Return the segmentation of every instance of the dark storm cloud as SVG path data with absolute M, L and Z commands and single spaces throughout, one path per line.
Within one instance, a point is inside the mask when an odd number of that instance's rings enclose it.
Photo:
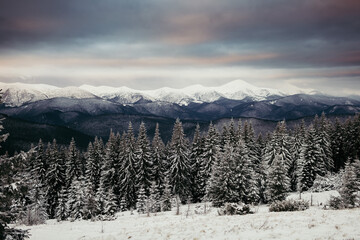
M 227 1 L 211 0 L 185 0 L 181 1 L 151 0 L 146 1 L 134 0 L 50 0 L 0 0 L 0 52 L 2 66 L 8 66 L 11 77 L 15 71 L 10 66 L 25 67 L 37 64 L 40 72 L 42 66 L 52 64 L 62 69 L 78 67 L 78 71 L 99 67 L 98 75 L 107 68 L 135 67 L 139 68 L 158 68 L 165 69 L 193 67 L 225 68 L 248 67 L 259 69 L 301 69 L 305 68 L 320 69 L 309 74 L 318 78 L 352 78 L 359 83 L 359 72 L 354 70 L 360 65 L 360 0 L 258 0 L 231 0 Z M 168 75 L 156 74 L 154 69 L 147 79 L 166 79 Z M 302 73 L 293 71 L 282 75 L 300 78 Z M 321 71 L 336 67 L 334 71 Z M 303 77 L 309 77 L 304 70 Z M 235 73 L 227 78 L 234 77 Z M 30 74 L 35 74 L 33 69 Z

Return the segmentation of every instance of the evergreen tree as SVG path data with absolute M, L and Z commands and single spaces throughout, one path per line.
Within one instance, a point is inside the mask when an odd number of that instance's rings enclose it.
M 286 167 L 287 172 L 292 161 L 292 155 L 290 151 L 291 147 L 290 142 L 291 144 L 290 139 L 286 128 L 286 124 L 283 120 L 282 122 L 279 122 L 272 136 L 265 149 L 264 158 L 265 156 L 265 163 L 266 161 L 270 167 L 277 155 L 280 155 L 283 160 Z
M 44 190 L 43 192 L 43 187 L 40 181 L 38 180 L 34 180 L 30 190 L 29 193 L 29 198 L 31 203 L 27 206 L 27 210 L 25 222 L 28 225 L 32 225 L 43 224 L 48 219 L 47 208 L 46 200 Z
M 162 211 L 161 210 L 161 199 L 160 192 L 158 188 L 158 187 L 155 182 L 153 182 L 150 191 L 149 201 L 150 212 L 154 213 Z
M 300 125 L 295 127 L 294 135 L 292 139 L 291 146 L 292 144 L 291 150 L 293 157 L 289 167 L 290 187 L 291 191 L 295 191 L 297 190 L 298 180 L 298 174 L 300 165 L 301 157 L 301 153 L 303 146 L 305 143 L 305 133 L 306 135 L 305 123 L 303 119 Z
M 97 155 L 96 151 L 94 148 L 92 143 L 89 143 L 86 155 L 87 162 L 86 163 L 86 168 L 85 175 L 87 184 L 89 184 L 93 192 L 96 192 L 100 182 L 101 173 L 102 172 L 98 170 L 102 167 L 100 165 L 99 158 L 95 155 Z M 96 138 L 94 143 L 94 144 L 98 144 L 96 143 L 95 143 L 97 140 Z
M 154 137 L 152 141 L 152 154 L 153 168 L 152 166 L 153 172 L 153 179 L 157 185 L 159 189 L 160 193 L 163 193 L 165 174 L 168 170 L 166 167 L 164 162 L 166 158 L 165 153 L 165 146 L 160 136 L 159 126 L 158 122 L 156 125 Z
M 96 213 L 100 215 L 105 215 L 105 211 L 106 199 L 107 195 L 106 193 L 106 189 L 103 188 L 103 184 L 100 183 L 100 185 L 96 193 L 96 199 L 95 197 L 96 203 Z
M 347 159 L 345 153 L 345 146 L 347 143 L 345 136 L 345 130 L 343 126 L 338 118 L 336 118 L 334 123 L 331 129 L 331 136 L 330 134 L 331 142 L 331 147 L 334 164 L 335 171 L 339 171 L 340 169 L 344 167 L 345 162 Z
M 34 180 L 38 180 L 43 186 L 46 184 L 47 166 L 45 153 L 44 146 L 41 139 L 40 139 L 38 144 L 36 153 L 35 157 L 35 161 L 33 165 L 32 173 L 32 177 Z
M 232 172 L 234 177 L 235 190 L 240 201 L 246 203 L 255 203 L 260 199 L 258 181 L 257 183 L 258 176 L 254 169 L 254 165 L 250 156 L 250 151 L 244 143 L 240 141 L 237 145 L 235 149 L 235 155 L 233 168 Z
M 310 126 L 307 134 L 305 142 L 303 145 L 301 152 L 298 171 L 298 191 L 302 192 L 308 190 L 313 184 L 316 177 L 318 173 L 323 173 L 324 169 L 323 162 L 323 156 L 322 151 L 319 144 L 317 143 L 318 139 L 314 127 Z
M 324 169 L 321 175 L 325 175 L 328 171 L 332 171 L 334 168 L 334 164 L 332 156 L 331 145 L 331 140 L 329 134 L 330 124 L 327 119 L 324 113 L 323 112 L 319 120 L 319 124 L 315 130 L 318 138 L 317 144 L 318 143 L 321 150 L 321 152 L 323 156 L 322 161 L 323 169 Z
M 67 205 L 68 212 L 68 216 L 73 220 L 80 219 L 84 218 L 85 214 L 85 198 L 86 200 L 85 193 L 85 181 L 82 176 L 78 179 L 74 178 L 70 186 Z
M 165 178 L 164 181 L 164 188 L 163 195 L 161 197 L 161 211 L 171 211 L 171 187 L 167 178 Z
M 76 147 L 76 144 L 74 138 L 72 138 L 70 143 L 66 157 L 66 180 L 68 187 L 72 183 L 74 179 L 77 179 L 82 175 L 80 158 L 79 153 Z
M 256 154 L 259 156 L 260 162 L 255 168 L 255 179 L 257 179 L 257 184 L 259 193 L 260 201 L 262 202 L 266 202 L 266 175 L 265 170 L 267 167 L 263 160 L 264 158 L 264 148 L 265 150 L 266 143 L 263 137 L 260 132 L 256 141 L 257 150 Z
M 236 185 L 235 180 L 238 176 L 235 177 L 233 171 L 236 155 L 234 147 L 229 144 L 226 144 L 223 152 L 218 152 L 218 160 L 214 164 L 212 173 L 207 186 L 207 198 L 212 201 L 213 206 L 217 207 L 222 206 L 225 202 L 237 202 L 239 199 L 239 189 L 235 189 Z
M 236 142 L 238 142 L 243 139 L 242 132 L 243 134 L 242 126 L 242 122 L 240 118 L 238 121 L 238 124 L 236 132 Z
M 136 179 L 138 186 L 143 186 L 147 195 L 149 195 L 149 191 L 151 186 L 151 179 L 153 172 L 152 166 L 153 164 L 151 160 L 151 152 L 150 143 L 148 139 L 145 124 L 141 121 L 136 147 L 136 165 L 137 179 Z
M 276 155 L 270 168 L 267 179 L 267 195 L 270 202 L 284 200 L 286 196 L 286 193 L 289 191 L 290 181 L 287 175 L 287 170 L 285 166 L 285 162 L 282 155 Z
M 170 183 L 172 187 L 172 192 L 180 197 L 181 201 L 185 202 L 190 194 L 191 178 L 191 172 L 189 158 L 188 142 L 185 137 L 183 130 L 182 124 L 179 119 L 177 119 L 174 126 L 171 142 L 170 143 L 169 154 L 168 158 L 170 163 L 169 176 Z
M 128 202 L 128 209 L 135 207 L 137 198 L 136 195 L 137 188 L 136 177 L 136 144 L 132 126 L 131 121 L 129 124 L 128 130 L 125 137 L 125 142 L 126 146 L 122 155 L 122 163 L 120 172 L 121 172 L 120 178 L 120 182 L 121 190 L 120 188 L 121 197 L 125 197 Z
M 52 145 L 49 148 L 48 160 L 51 164 L 49 166 L 49 170 L 47 173 L 47 181 L 46 196 L 48 207 L 48 213 L 50 218 L 55 218 L 56 208 L 58 204 L 59 193 L 65 184 L 65 163 L 59 152 L 57 146 L 55 138 Z
M 118 196 L 120 195 L 119 184 L 119 177 L 120 163 L 118 150 L 117 139 L 114 133 L 111 130 L 110 134 L 109 139 L 106 145 L 105 156 L 104 161 L 101 172 L 100 183 L 105 192 L 109 192 L 109 189 L 113 188 L 115 194 Z
M 265 176 L 264 169 L 262 161 L 262 150 L 255 139 L 255 132 L 251 122 L 245 122 L 243 128 L 243 134 L 242 132 L 243 141 L 238 141 L 238 147 L 241 154 L 245 153 L 246 157 L 246 162 L 248 170 L 246 174 L 248 174 L 247 178 L 251 184 L 249 182 L 249 186 L 247 186 L 249 193 L 247 197 L 247 201 L 253 202 L 257 202 L 260 198 L 264 201 Z
M 352 163 L 351 165 L 350 163 L 346 163 L 345 168 L 345 172 L 342 181 L 342 186 L 340 190 L 340 194 L 346 207 L 355 207 L 360 205 L 360 200 L 358 195 L 358 191 L 360 191 L 360 183 L 357 177 L 355 168 Z
M 136 205 L 137 209 L 137 212 L 140 214 L 144 214 L 146 211 L 146 203 L 147 199 L 145 191 L 145 188 L 142 186 L 141 186 L 137 195 L 138 196 Z
M 200 174 L 198 182 L 199 182 L 199 189 L 206 189 L 206 186 L 209 179 L 212 173 L 213 163 L 214 165 L 217 160 L 218 154 L 220 150 L 219 141 L 219 135 L 216 129 L 212 123 L 210 123 L 207 135 L 204 141 L 204 145 L 202 159 L 200 167 Z
M 113 188 L 110 188 L 107 192 L 106 194 L 104 208 L 104 214 L 108 216 L 109 217 L 114 216 L 117 210 L 117 198 L 114 192 Z
M 93 219 L 97 216 L 98 212 L 98 204 L 96 200 L 96 197 L 91 185 L 86 181 L 85 182 L 85 186 L 86 184 L 85 191 L 85 198 L 84 215 L 84 219 Z
M 67 196 L 67 191 L 65 187 L 63 187 L 60 192 L 58 198 L 58 205 L 56 206 L 55 217 L 58 221 L 62 221 L 67 219 L 68 215 L 67 202 L 68 201 Z
M 205 194 L 205 188 L 203 188 L 204 183 L 202 182 L 201 173 L 201 169 L 203 158 L 202 159 L 203 153 L 203 139 L 200 134 L 200 128 L 199 124 L 197 124 L 191 148 L 190 156 L 191 176 L 192 187 L 191 190 L 191 195 L 194 202 L 198 202 L 202 199 Z

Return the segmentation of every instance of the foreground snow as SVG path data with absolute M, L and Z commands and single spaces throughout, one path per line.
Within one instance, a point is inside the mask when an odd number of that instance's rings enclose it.
M 188 212 L 188 206 L 181 206 L 181 215 L 176 216 L 174 212 L 160 213 L 155 216 L 148 217 L 144 215 L 130 215 L 130 212 L 120 213 L 116 220 L 100 222 L 82 221 L 71 222 L 67 221 L 58 223 L 54 220 L 48 221 L 46 225 L 42 225 L 30 227 L 19 226 L 30 229 L 31 239 L 42 240 L 50 239 L 54 240 L 61 239 L 105 240 L 122 239 L 360 239 L 360 232 L 358 224 L 360 220 L 360 209 L 338 210 L 323 210 L 318 206 L 314 206 L 304 212 L 292 212 L 270 213 L 267 206 L 254 207 L 256 214 L 241 216 L 218 216 L 217 209 L 212 208 L 208 214 L 194 214 L 195 207 L 203 204 L 192 204 Z M 321 202 L 328 199 L 330 195 L 337 195 L 337 192 L 313 193 L 313 202 Z M 311 194 L 303 194 L 304 199 Z M 296 198 L 297 194 L 289 197 Z

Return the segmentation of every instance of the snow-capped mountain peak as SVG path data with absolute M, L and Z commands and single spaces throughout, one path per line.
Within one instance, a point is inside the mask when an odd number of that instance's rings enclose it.
M 89 85 L 83 85 L 79 87 L 69 87 L 61 88 L 49 85 L 41 84 L 9 83 L 0 83 L 0 87 L 4 94 L 3 99 L 6 104 L 12 106 L 20 106 L 26 103 L 47 99 L 60 97 L 84 99 L 85 98 L 100 98 L 122 104 L 134 104 L 143 100 L 151 102 L 157 102 L 155 101 L 174 103 L 182 105 L 186 105 L 192 102 L 202 103 L 203 102 L 212 102 L 224 98 L 235 100 L 241 100 L 245 98 L 249 98 L 255 101 L 265 100 L 270 96 L 284 96 L 288 94 L 275 89 L 257 87 L 243 80 L 236 80 L 218 87 L 209 87 L 197 84 L 180 89 L 165 87 L 153 90 L 137 90 L 126 87 L 93 86 Z

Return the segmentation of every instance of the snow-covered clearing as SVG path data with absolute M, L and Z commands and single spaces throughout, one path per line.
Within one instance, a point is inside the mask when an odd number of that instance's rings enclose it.
M 217 209 L 212 208 L 208 214 L 194 214 L 195 207 L 203 204 L 191 204 L 189 212 L 187 205 L 181 206 L 181 215 L 175 215 L 175 211 L 163 213 L 159 213 L 155 216 L 140 215 L 136 214 L 130 216 L 130 212 L 119 213 L 117 219 L 113 221 L 93 221 L 59 222 L 52 220 L 48 221 L 46 225 L 41 225 L 29 227 L 23 226 L 18 226 L 30 230 L 31 240 L 64 240 L 80 239 L 87 240 L 139 239 L 360 239 L 360 209 L 336 210 L 323 210 L 321 206 L 313 206 L 304 212 L 284 212 L 276 213 L 268 212 L 268 207 L 264 205 L 253 209 L 257 212 L 251 215 L 237 216 L 218 216 Z M 324 203 L 328 200 L 330 195 L 338 195 L 336 191 L 317 193 L 312 194 L 313 203 Z M 311 193 L 301 195 L 305 199 L 310 198 Z M 294 195 L 289 197 L 297 199 L 298 195 Z

